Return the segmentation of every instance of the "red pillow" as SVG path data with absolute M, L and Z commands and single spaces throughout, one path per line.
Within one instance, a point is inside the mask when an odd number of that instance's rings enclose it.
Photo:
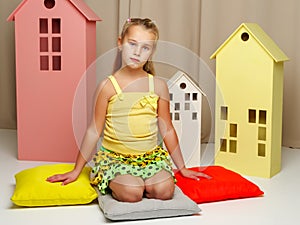
M 209 166 L 207 167 L 197 167 L 189 168 L 195 171 L 200 171 L 210 176 L 211 179 L 200 178 L 199 181 L 192 179 L 183 177 L 180 173 L 175 171 L 175 176 L 177 180 L 177 184 L 185 194 L 197 203 L 211 202 L 232 199 L 243 198 L 260 196 L 264 194 L 258 186 L 246 179 L 237 173 L 219 166 Z

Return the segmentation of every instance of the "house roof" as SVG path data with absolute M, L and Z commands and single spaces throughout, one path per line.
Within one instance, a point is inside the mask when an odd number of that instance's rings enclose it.
M 169 88 L 170 88 L 175 84 L 176 84 L 179 79 L 180 81 L 180 78 L 184 76 L 202 95 L 206 96 L 205 94 L 192 78 L 183 72 L 181 71 L 177 71 L 176 74 L 175 74 L 169 79 L 167 83 Z
M 236 34 L 240 29 L 245 28 L 251 35 L 267 53 L 272 57 L 275 62 L 279 62 L 289 60 L 289 59 L 285 54 L 276 44 L 263 30 L 258 24 L 254 23 L 242 23 L 229 37 L 212 55 L 210 58 L 211 59 L 215 58 L 216 56 L 223 48 Z
M 83 0 L 65 0 L 68 1 L 89 21 L 101 21 L 101 18 L 97 16 L 93 10 L 89 7 L 86 4 Z M 17 7 L 10 15 L 7 19 L 7 21 L 13 21 L 15 20 L 15 16 L 28 1 L 31 1 L 29 0 L 23 0 Z

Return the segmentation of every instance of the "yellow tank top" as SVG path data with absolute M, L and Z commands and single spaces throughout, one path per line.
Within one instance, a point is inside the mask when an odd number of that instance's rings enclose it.
M 126 154 L 142 154 L 150 150 L 153 150 L 157 145 L 157 135 L 158 131 L 157 122 L 157 104 L 159 96 L 155 94 L 153 76 L 149 74 L 149 92 L 123 92 L 116 80 L 113 76 L 108 76 L 115 88 L 116 94 L 111 97 L 108 104 L 102 146 L 105 148 L 115 152 Z

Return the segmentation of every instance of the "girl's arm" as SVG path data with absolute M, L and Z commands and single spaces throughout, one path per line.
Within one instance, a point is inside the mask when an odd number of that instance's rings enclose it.
M 169 93 L 167 85 L 164 81 L 160 80 L 161 81 L 156 81 L 156 86 L 158 91 L 158 95 L 160 96 L 158 103 L 158 123 L 159 129 L 164 141 L 166 147 L 169 152 L 174 163 L 179 170 L 183 176 L 198 180 L 198 177 L 203 177 L 208 178 L 210 177 L 200 172 L 193 171 L 186 168 L 185 164 L 180 147 L 178 137 L 175 130 L 171 120 L 170 113 Z
M 81 145 L 79 153 L 78 153 L 74 169 L 71 171 L 64 174 L 57 174 L 47 178 L 47 181 L 52 182 L 62 182 L 62 185 L 65 185 L 74 181 L 77 179 L 87 162 L 90 158 L 92 153 L 95 148 L 99 138 L 104 126 L 106 112 L 108 101 L 111 95 L 110 93 L 111 88 L 107 87 L 107 79 L 100 84 L 98 89 L 97 94 L 94 113 L 93 119 L 91 123 L 87 129 Z

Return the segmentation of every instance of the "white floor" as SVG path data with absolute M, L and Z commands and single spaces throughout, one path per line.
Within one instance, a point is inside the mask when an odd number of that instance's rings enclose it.
M 173 225 L 177 224 L 194 225 L 204 224 L 205 225 L 228 224 L 233 225 L 237 224 L 250 225 L 267 225 L 298 224 L 300 220 L 299 214 L 300 204 L 300 149 L 291 149 L 283 147 L 282 157 L 282 171 L 271 179 L 267 179 L 248 177 L 247 178 L 257 184 L 265 193 L 265 197 L 244 199 L 201 204 L 199 205 L 202 210 L 200 215 L 184 217 L 126 222 L 119 222 L 122 224 L 158 224 Z M 25 225 L 44 225 L 57 223 L 60 224 L 84 225 L 82 224 L 95 225 L 113 223 L 104 218 L 97 204 L 93 203 L 88 205 L 80 206 L 44 207 L 36 208 L 22 208 L 14 206 L 10 200 L 11 195 L 13 194 L 15 182 L 14 178 L 14 174 L 24 169 L 38 165 L 45 164 L 45 162 L 17 161 L 17 139 L 15 130 L 0 130 L 0 164 L 1 168 L 0 173 L 0 225 L 16 225 L 20 224 Z M 212 145 L 205 149 L 204 161 L 210 163 L 213 155 Z

